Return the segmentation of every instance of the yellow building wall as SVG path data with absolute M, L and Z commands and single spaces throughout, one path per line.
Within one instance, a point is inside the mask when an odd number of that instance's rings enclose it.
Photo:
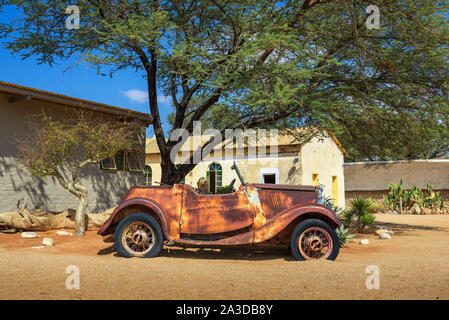
M 330 138 L 325 138 L 321 140 L 317 138 L 313 138 L 310 142 L 302 146 L 301 155 L 302 168 L 303 172 L 302 179 L 302 184 L 307 185 L 313 185 L 314 175 L 318 175 L 318 179 L 319 183 L 324 185 L 324 197 L 333 197 L 333 177 L 335 176 L 337 180 L 337 201 L 339 206 L 344 207 L 345 200 L 344 185 L 344 158 L 343 154 L 334 141 Z

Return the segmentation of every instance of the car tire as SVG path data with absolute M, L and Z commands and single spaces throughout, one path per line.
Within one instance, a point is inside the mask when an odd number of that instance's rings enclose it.
M 161 227 L 155 218 L 148 214 L 142 213 L 133 213 L 120 221 L 114 233 L 114 245 L 115 249 L 121 256 L 129 258 L 132 257 L 137 257 L 152 258 L 157 256 L 160 252 L 163 246 L 164 237 Z
M 338 236 L 335 230 L 322 220 L 316 219 L 308 219 L 299 223 L 295 228 L 292 234 L 290 248 L 291 253 L 295 259 L 300 261 L 322 259 L 334 260 L 337 258 L 340 248 Z M 299 243 L 301 240 L 301 249 Z

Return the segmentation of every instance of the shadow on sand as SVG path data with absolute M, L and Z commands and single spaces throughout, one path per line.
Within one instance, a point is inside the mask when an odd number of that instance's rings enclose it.
M 265 260 L 283 259 L 287 261 L 295 261 L 295 260 L 285 246 L 239 246 L 220 248 L 198 248 L 194 247 L 164 246 L 158 257 L 192 259 L 200 259 L 239 260 L 256 261 Z M 107 255 L 112 254 L 116 257 L 121 257 L 115 250 L 114 246 L 112 245 L 108 247 L 98 251 L 97 255 Z

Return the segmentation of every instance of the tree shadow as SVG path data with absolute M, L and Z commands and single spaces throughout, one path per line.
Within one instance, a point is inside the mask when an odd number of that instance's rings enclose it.
M 449 229 L 447 228 L 435 226 L 415 225 L 401 223 L 381 222 L 376 222 L 376 225 L 382 228 L 392 229 L 395 233 L 397 235 L 409 233 L 415 231 L 436 231 L 445 232 L 449 231 Z

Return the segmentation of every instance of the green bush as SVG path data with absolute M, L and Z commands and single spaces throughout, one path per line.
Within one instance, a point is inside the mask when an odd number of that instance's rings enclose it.
M 345 210 L 339 217 L 339 218 L 346 227 L 350 227 L 351 223 L 353 220 L 354 216 L 354 212 L 351 210 Z
M 374 201 L 370 198 L 357 197 L 357 198 L 351 200 L 350 205 L 351 209 L 354 213 L 357 218 L 358 218 L 364 215 L 369 212 L 369 211 L 373 205 Z
M 235 188 L 233 187 L 231 192 L 228 191 L 228 186 L 221 186 L 223 187 L 218 187 L 216 190 L 215 194 L 225 194 L 235 192 Z
M 373 224 L 375 221 L 375 216 L 372 214 L 368 212 L 362 215 L 363 216 L 358 217 L 357 222 L 358 220 L 359 227 L 362 232 L 364 232 L 368 226 Z
M 349 234 L 349 230 L 344 228 L 344 227 L 343 223 L 340 227 L 335 230 L 338 236 L 340 247 L 346 247 L 347 243 L 355 236 L 353 234 Z
M 375 222 L 375 217 L 370 211 L 373 205 L 374 201 L 370 198 L 358 197 L 350 201 L 350 211 L 353 217 L 355 216 L 359 230 L 359 231 L 364 232 L 368 226 Z M 352 221 L 352 216 L 351 219 Z

